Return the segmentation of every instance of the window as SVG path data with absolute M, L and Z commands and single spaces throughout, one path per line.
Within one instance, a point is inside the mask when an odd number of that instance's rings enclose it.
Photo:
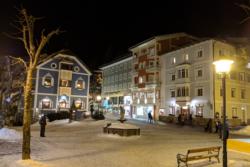
M 237 89 L 233 88 L 231 90 L 231 97 L 234 98 L 235 98 L 236 94 L 236 90 Z
M 177 97 L 181 97 L 181 88 L 177 88 Z
M 185 97 L 186 96 L 186 92 L 185 87 L 182 87 L 182 96 Z
M 70 64 L 66 64 L 62 63 L 61 65 L 61 69 L 65 70 L 69 70 L 72 71 L 73 66 Z
M 189 96 L 189 87 L 187 87 L 185 88 L 186 94 L 185 92 L 186 96 Z
M 140 84 L 143 83 L 143 77 L 140 76 L 139 78 L 139 82 Z
M 51 68 L 55 69 L 56 67 L 57 69 L 57 64 L 55 63 L 51 63 Z
M 75 66 L 74 69 L 75 72 L 79 72 L 80 70 L 78 66 Z
M 200 87 L 197 91 L 197 95 L 199 96 L 203 96 L 203 89 L 201 88 Z
M 169 109 L 169 115 L 175 115 L 175 107 L 174 106 L 170 106 Z
M 238 118 L 237 113 L 237 109 L 238 108 L 234 107 L 232 109 L 232 118 Z
M 75 88 L 80 89 L 85 89 L 85 83 L 83 79 L 81 78 L 79 78 L 75 83 Z
M 50 99 L 46 97 L 47 98 L 45 98 L 41 101 L 41 105 L 42 109 L 48 109 L 52 108 L 52 103 Z
M 154 56 L 155 54 L 155 49 L 154 48 L 150 48 L 150 54 L 149 52 L 150 56 Z
M 171 59 L 171 64 L 175 64 L 176 63 L 176 59 L 177 58 L 173 57 Z
M 181 78 L 181 70 L 178 70 L 178 78 Z
M 202 77 L 203 73 L 201 69 L 197 71 L 198 77 Z
M 182 78 L 185 78 L 185 69 L 182 69 Z
M 49 73 L 45 75 L 42 80 L 42 85 L 46 87 L 52 87 L 54 83 L 54 80 L 51 74 L 50 75 Z
M 171 90 L 171 97 L 175 97 L 175 91 L 173 90 Z
M 59 108 L 66 108 L 67 104 L 66 100 L 60 100 L 59 103 Z
M 184 61 L 188 61 L 189 60 L 189 56 L 190 55 L 186 54 L 184 56 Z
M 219 50 L 219 56 L 224 56 L 224 50 Z
M 245 98 L 246 92 L 246 90 L 245 89 L 241 89 L 241 99 L 245 99 L 246 97 Z
M 81 99 L 77 99 L 75 102 L 75 107 L 78 109 L 82 108 L 82 103 Z
M 200 58 L 203 56 L 203 51 L 201 50 L 199 50 L 197 54 L 197 57 Z
M 240 74 L 239 72 L 239 79 L 240 81 L 244 81 L 245 79 L 245 74 L 241 72 Z
M 202 117 L 203 115 L 203 110 L 204 106 L 203 105 L 200 105 L 196 106 L 196 116 Z
M 173 82 L 175 80 L 175 76 L 176 75 L 172 74 L 172 78 L 171 78 Z
M 250 74 L 247 74 L 247 81 L 250 82 Z
M 230 71 L 230 79 L 235 80 L 237 79 L 237 73 L 232 71 L 231 73 Z
M 64 80 L 62 79 L 60 83 L 61 83 L 60 86 L 63 87 L 70 87 L 70 81 L 68 80 Z

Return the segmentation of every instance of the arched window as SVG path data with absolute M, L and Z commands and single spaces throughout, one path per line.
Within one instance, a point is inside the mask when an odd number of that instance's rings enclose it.
M 54 80 L 53 76 L 49 73 L 48 73 L 45 75 L 44 76 L 42 79 L 42 85 L 46 87 L 52 87 L 54 84 Z
M 81 77 L 77 79 L 75 83 L 75 88 L 77 89 L 81 89 L 79 90 L 85 89 L 85 80 L 84 82 L 83 77 L 82 79 Z
M 67 108 L 68 101 L 68 97 L 66 95 L 62 95 L 61 97 L 60 95 L 59 104 L 59 108 Z
M 51 109 L 52 107 L 52 103 L 51 99 L 50 99 L 47 97 L 45 97 L 45 98 L 41 100 L 40 105 L 41 108 L 44 109 Z

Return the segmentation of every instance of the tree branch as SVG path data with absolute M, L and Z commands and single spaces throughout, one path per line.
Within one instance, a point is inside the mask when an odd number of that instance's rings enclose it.
M 25 69 L 27 69 L 27 64 L 23 59 L 19 57 L 17 58 L 18 57 L 9 56 L 10 58 L 15 60 L 17 62 L 14 64 L 21 63 L 24 65 Z
M 45 37 L 42 33 L 41 38 L 41 40 L 37 50 L 36 51 L 36 52 L 33 64 L 33 68 L 35 68 L 38 62 L 38 60 L 40 56 L 42 50 L 46 44 L 51 38 L 53 35 L 57 35 L 61 33 L 62 32 L 58 29 L 57 29 L 53 31 L 52 31 L 46 36 Z

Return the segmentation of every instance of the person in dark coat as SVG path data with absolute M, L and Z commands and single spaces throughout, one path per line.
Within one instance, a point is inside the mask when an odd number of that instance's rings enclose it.
M 45 127 L 47 123 L 46 122 L 46 117 L 44 114 L 40 119 L 39 121 L 40 125 L 40 137 L 45 137 Z
M 148 120 L 151 125 L 153 118 L 150 110 L 148 113 Z

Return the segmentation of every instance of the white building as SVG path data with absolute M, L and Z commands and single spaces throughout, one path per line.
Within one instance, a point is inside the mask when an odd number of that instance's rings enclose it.
M 230 77 L 227 82 L 227 115 L 230 121 L 235 122 L 240 121 L 241 123 L 249 121 L 250 115 L 249 111 L 250 111 L 249 97 L 248 93 L 250 84 L 246 77 L 250 75 L 249 70 L 239 63 L 243 58 L 235 47 L 230 44 L 213 39 L 199 42 L 167 53 L 161 56 L 161 93 L 160 115 L 171 116 L 171 115 L 176 117 L 180 114 L 184 114 L 186 119 L 188 119 L 191 113 L 196 120 L 205 120 L 209 118 L 220 117 L 222 113 L 222 98 L 221 79 L 215 73 L 213 61 L 222 58 L 229 58 L 235 61 Z M 239 76 L 236 79 L 233 75 Z M 235 95 L 237 93 L 240 95 Z

